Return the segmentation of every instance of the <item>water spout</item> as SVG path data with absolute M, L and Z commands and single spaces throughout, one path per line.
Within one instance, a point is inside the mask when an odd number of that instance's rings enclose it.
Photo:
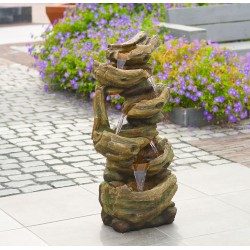
M 124 56 L 124 54 L 120 53 L 119 52 L 117 59 L 117 68 L 119 69 L 123 69 L 126 62 L 126 60 Z
M 146 176 L 146 172 L 148 171 L 145 170 L 135 170 L 134 173 L 135 178 L 137 185 L 137 189 L 140 193 L 141 192 L 144 190 L 144 185 Z
M 116 133 L 117 135 L 120 131 L 122 127 L 124 119 L 128 116 L 127 115 L 126 116 L 123 112 L 118 121 L 118 123 L 116 129 Z
M 126 62 L 126 60 L 118 59 L 117 60 L 117 68 L 119 69 L 123 69 Z
M 156 95 L 158 94 L 158 92 L 156 84 L 154 80 L 154 77 L 152 76 L 151 75 L 148 79 L 149 82 L 153 88 Z
M 149 165 L 148 163 L 141 163 L 139 164 L 133 164 L 134 174 L 137 186 L 137 190 L 140 192 L 142 192 L 144 189 L 144 185 L 146 177 L 147 170 Z
M 158 157 L 159 155 L 159 153 L 153 141 L 152 142 L 151 140 L 150 145 L 152 148 L 154 152 Z

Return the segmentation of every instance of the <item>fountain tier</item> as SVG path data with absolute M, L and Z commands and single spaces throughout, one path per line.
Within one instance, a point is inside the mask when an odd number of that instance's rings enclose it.
M 110 64 L 94 63 L 94 75 L 100 85 L 96 89 L 96 93 L 94 97 L 94 123 L 92 137 L 96 151 L 100 153 L 107 158 L 104 174 L 104 182 L 100 184 L 99 198 L 102 208 L 102 219 L 105 225 L 109 225 L 119 232 L 125 232 L 174 222 L 176 211 L 175 204 L 171 201 L 177 189 L 176 177 L 167 169 L 174 157 L 171 146 L 168 141 L 158 137 L 157 124 L 162 118 L 161 111 L 170 97 L 170 91 L 164 84 L 155 84 L 152 74 L 152 67 L 148 62 L 151 54 L 159 44 L 158 36 L 148 37 L 145 32 L 140 32 L 136 36 L 126 43 L 109 45 L 106 55 Z M 110 128 L 105 105 L 106 96 L 112 94 L 119 94 L 125 98 L 122 109 L 122 114 L 116 130 Z M 127 123 L 122 122 L 126 119 Z

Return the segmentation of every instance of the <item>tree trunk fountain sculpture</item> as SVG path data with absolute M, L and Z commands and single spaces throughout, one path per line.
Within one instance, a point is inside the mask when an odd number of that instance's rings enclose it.
M 163 84 L 154 84 L 152 73 L 152 67 L 148 62 L 152 52 L 159 46 L 159 36 L 148 37 L 147 33 L 141 32 L 130 40 L 121 44 L 110 44 L 106 52 L 106 56 L 110 63 L 104 64 L 94 61 L 94 73 L 96 80 L 101 84 L 96 89 L 94 100 L 94 123 L 92 137 L 95 149 L 107 158 L 104 174 L 104 180 L 99 187 L 99 200 L 102 207 L 102 219 L 104 224 L 112 227 L 119 232 L 124 232 L 173 223 L 177 211 L 175 205 L 171 200 L 177 190 L 176 177 L 167 169 L 174 156 L 171 146 L 166 139 L 158 137 L 157 124 L 163 117 L 161 111 L 170 96 L 170 90 Z M 124 97 L 125 101 L 122 108 L 122 115 L 116 130 L 110 128 L 105 105 L 106 95 L 118 94 Z M 126 124 L 122 125 L 124 118 L 128 119 Z

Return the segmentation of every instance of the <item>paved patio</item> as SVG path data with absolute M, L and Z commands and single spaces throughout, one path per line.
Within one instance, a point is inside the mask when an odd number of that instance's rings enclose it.
M 0 245 L 167 245 L 250 245 L 250 219 L 250 171 L 248 161 L 239 161 L 243 146 L 245 150 L 242 157 L 248 157 L 247 151 L 250 132 L 250 119 L 244 120 L 239 124 L 229 127 L 210 126 L 201 128 L 184 128 L 165 121 L 159 124 L 160 136 L 168 138 L 174 147 L 175 159 L 169 168 L 177 175 L 179 188 L 174 199 L 178 210 L 175 222 L 169 225 L 122 234 L 117 233 L 102 224 L 98 199 L 98 187 L 102 179 L 105 159 L 94 151 L 91 138 L 93 119 L 92 102 L 82 100 L 73 95 L 60 92 L 44 92 L 43 85 L 36 70 L 27 68 L 27 62 L 20 62 L 5 54 L 4 58 L 0 58 L 0 195 Z M 115 127 L 120 115 L 119 111 L 109 110 L 110 123 Z M 11 45 L 11 51 L 23 51 L 23 44 Z M 238 147 L 234 153 L 234 157 L 230 157 L 236 138 Z M 217 152 L 223 149 L 223 155 Z

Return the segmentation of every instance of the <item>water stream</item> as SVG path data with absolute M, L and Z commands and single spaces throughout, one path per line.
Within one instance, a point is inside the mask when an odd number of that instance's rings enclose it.
M 153 141 L 152 142 L 151 140 L 150 145 L 152 148 L 154 152 L 158 157 L 159 155 L 159 153 Z
M 126 62 L 126 60 L 118 59 L 117 60 L 117 68 L 119 69 L 123 69 L 124 66 Z
M 126 120 L 127 114 L 126 116 L 123 112 L 118 121 L 118 123 L 116 129 L 116 133 L 117 135 L 120 131 L 122 127 L 124 120 L 125 118 Z
M 158 94 L 156 83 L 155 83 L 153 75 L 152 77 L 151 75 L 148 79 L 149 82 L 153 88 L 156 95 Z
M 147 171 L 143 169 L 141 170 L 134 170 L 134 174 L 137 185 L 137 188 L 139 192 L 142 192 L 144 189 L 144 185 L 146 177 L 146 173 Z

